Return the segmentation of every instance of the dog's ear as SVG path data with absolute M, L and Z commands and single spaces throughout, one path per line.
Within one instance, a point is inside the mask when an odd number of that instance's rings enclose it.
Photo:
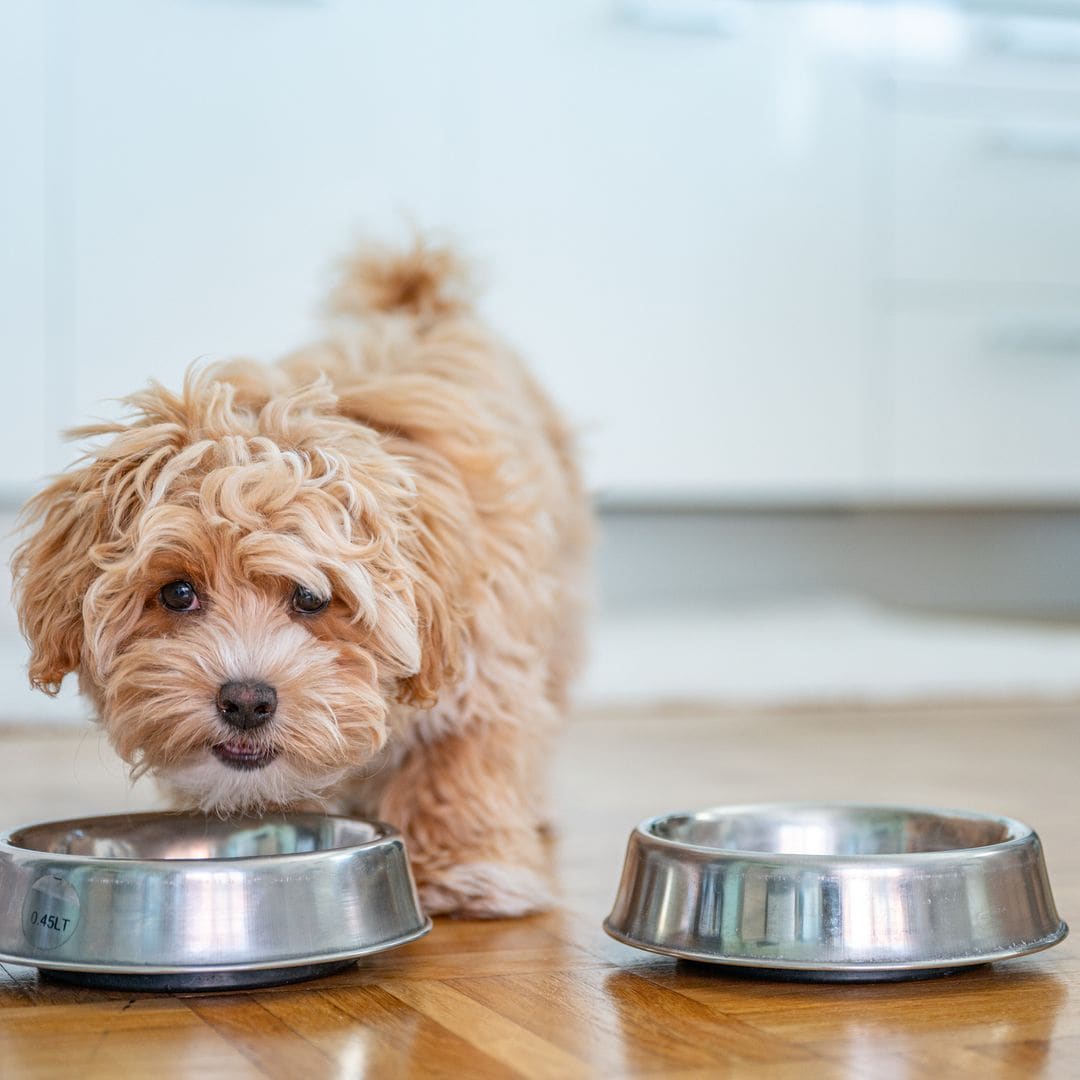
M 25 506 L 21 523 L 31 532 L 14 553 L 12 564 L 15 600 L 21 629 L 31 648 L 29 674 L 32 685 L 50 694 L 58 693 L 63 677 L 78 668 L 83 644 L 83 597 L 98 572 L 91 559 L 92 548 L 99 543 L 104 525 L 104 500 L 87 490 L 89 469 L 83 468 L 61 475 Z
M 445 595 L 437 584 L 429 578 L 414 587 L 417 611 L 419 646 L 419 671 L 401 680 L 398 698 L 400 702 L 419 708 L 430 708 L 436 703 L 441 687 L 458 681 L 463 672 L 463 629 Z
M 405 546 L 410 563 L 419 642 L 419 670 L 400 681 L 399 701 L 417 707 L 432 707 L 442 687 L 453 684 L 463 678 L 469 631 L 478 581 L 477 566 L 482 557 L 471 540 L 478 535 L 472 503 L 460 483 L 445 464 L 419 447 L 413 447 L 413 464 L 416 471 L 417 499 L 413 514 L 414 527 Z
M 337 394 L 339 412 L 378 433 L 382 449 L 406 467 L 413 490 L 397 540 L 412 596 L 411 655 L 405 674 L 399 678 L 398 701 L 421 709 L 433 706 L 442 688 L 459 682 L 465 673 L 472 619 L 482 584 L 484 565 L 481 528 L 475 500 L 461 475 L 466 468 L 484 474 L 485 463 L 477 464 L 476 439 L 449 434 L 452 448 L 439 445 L 445 438 L 446 386 L 410 375 L 367 380 L 362 387 Z M 469 402 L 461 401 L 462 416 L 468 415 Z

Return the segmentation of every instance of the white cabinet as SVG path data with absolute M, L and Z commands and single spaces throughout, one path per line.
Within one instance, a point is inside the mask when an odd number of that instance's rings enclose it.
M 879 139 L 886 170 L 881 197 L 884 242 L 879 250 L 876 337 L 881 343 L 881 489 L 887 497 L 1011 503 L 1037 501 L 1074 502 L 1080 499 L 1080 180 L 1080 20 L 994 16 L 969 17 L 955 13 L 957 55 L 937 64 L 897 63 Z
M 992 305 L 954 303 L 944 306 L 908 301 L 889 315 L 891 346 L 888 365 L 891 440 L 887 480 L 894 494 L 904 497 L 1003 499 L 1015 502 L 1074 499 L 1080 486 L 1080 307 L 1072 303 L 1017 303 Z
M 968 286 L 1003 285 L 1069 286 L 1080 289 L 1080 97 L 1073 108 L 974 108 L 946 97 L 918 105 L 902 104 L 895 113 L 894 172 L 890 188 L 893 198 L 889 214 L 893 277 L 904 280 Z
M 593 483 L 615 496 L 843 497 L 867 483 L 864 436 L 864 251 L 861 224 L 868 105 L 857 66 L 822 51 L 799 5 L 713 4 L 728 19 L 701 33 L 675 33 L 618 20 L 618 6 L 602 2 L 521 6 L 491 1 L 456 5 L 443 47 L 463 61 L 443 96 L 446 129 L 455 133 L 446 171 L 447 208 L 455 225 L 489 257 L 494 284 L 489 309 L 531 352 L 543 376 L 583 427 Z
M 66 31 L 54 41 L 70 92 L 50 116 L 58 141 L 68 140 L 70 240 L 69 347 L 70 421 L 116 409 L 107 401 L 156 377 L 175 384 L 189 360 L 238 352 L 270 357 L 310 334 L 330 263 L 361 225 L 380 227 L 404 215 L 448 225 L 481 260 L 492 286 L 486 306 L 582 427 L 592 484 L 617 495 L 841 495 L 865 483 L 861 335 L 862 245 L 850 211 L 861 199 L 863 109 L 855 74 L 815 54 L 800 19 L 750 3 L 728 4 L 730 34 L 672 35 L 628 25 L 607 0 L 518 5 L 472 0 L 459 3 L 207 4 L 170 0 L 103 0 L 96 4 L 60 3 Z
M 0 489 L 24 488 L 60 460 L 58 429 L 117 408 L 108 402 L 155 377 L 175 386 L 189 361 L 240 353 L 269 359 L 311 335 L 333 262 L 365 227 L 384 234 L 403 220 L 444 226 L 477 256 L 489 285 L 486 312 L 523 351 L 581 429 L 591 485 L 616 499 L 861 501 L 930 497 L 1013 498 L 1020 489 L 1080 499 L 1080 439 L 1064 419 L 1080 402 L 1067 360 L 983 358 L 984 321 L 1012 323 L 1060 351 L 1080 282 L 1080 20 L 1014 18 L 940 6 L 744 0 L 566 0 L 509 4 L 495 0 L 205 2 L 201 0 L 9 0 L 0 41 L 0 132 L 7 150 L 0 210 L 0 390 L 19 406 L 0 430 Z M 1009 407 L 1015 439 L 1000 443 L 995 432 Z

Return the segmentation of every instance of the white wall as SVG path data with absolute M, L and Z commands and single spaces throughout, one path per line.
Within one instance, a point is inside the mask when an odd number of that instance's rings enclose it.
M 46 247 L 46 146 L 45 137 L 46 87 L 44 75 L 46 44 L 45 11 L 30 0 L 4 7 L 6 33 L 0 30 L 0 146 L 4 146 L 0 166 L 0 385 L 6 405 L 4 421 L 0 426 L 0 486 L 31 482 L 45 471 L 57 426 L 69 418 L 51 406 L 46 367 L 45 251 Z

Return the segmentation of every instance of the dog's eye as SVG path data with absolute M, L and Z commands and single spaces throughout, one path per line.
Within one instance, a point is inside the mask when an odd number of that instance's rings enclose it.
M 185 580 L 178 580 L 163 586 L 159 593 L 159 599 L 163 606 L 174 612 L 186 612 L 198 609 L 200 605 L 197 593 L 193 584 Z
M 292 597 L 292 606 L 295 611 L 304 614 L 315 614 L 325 610 L 329 603 L 329 598 L 324 598 L 302 585 L 297 585 Z

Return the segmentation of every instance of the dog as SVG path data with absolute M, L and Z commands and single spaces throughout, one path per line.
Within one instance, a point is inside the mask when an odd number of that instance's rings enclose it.
M 270 365 L 240 359 L 188 370 L 180 393 L 155 383 L 125 399 L 129 417 L 76 430 L 92 449 L 28 503 L 23 513 L 27 534 L 12 559 L 16 600 L 34 686 L 52 694 L 73 671 L 115 749 L 137 775 L 155 775 L 175 806 L 226 815 L 312 807 L 388 820 L 405 835 L 422 904 L 430 914 L 506 918 L 540 910 L 551 901 L 543 872 L 544 778 L 581 654 L 591 521 L 568 426 L 520 361 L 478 318 L 467 273 L 453 250 L 420 240 L 399 250 L 367 249 L 344 264 L 324 338 Z

